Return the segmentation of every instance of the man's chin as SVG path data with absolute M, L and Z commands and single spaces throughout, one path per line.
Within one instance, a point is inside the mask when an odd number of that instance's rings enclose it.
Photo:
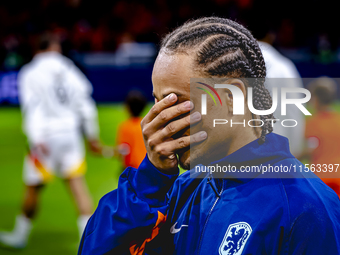
M 193 149 L 191 148 L 177 153 L 179 161 L 179 165 L 185 170 L 189 170 L 193 168 L 194 168 L 195 165 L 204 163 L 204 158 L 205 160 L 204 154 L 202 155 L 200 148 L 197 148 Z
M 183 152 L 179 152 L 178 154 L 179 160 L 179 165 L 185 170 L 190 170 L 190 149 L 187 150 Z

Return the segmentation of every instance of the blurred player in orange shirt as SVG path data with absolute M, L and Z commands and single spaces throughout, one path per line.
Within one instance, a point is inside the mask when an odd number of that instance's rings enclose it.
M 123 158 L 124 169 L 129 166 L 136 168 L 140 165 L 146 154 L 146 150 L 144 144 L 142 132 L 140 124 L 142 119 L 141 114 L 147 103 L 146 99 L 141 92 L 135 90 L 128 93 L 126 100 L 126 104 L 130 114 L 130 118 L 122 123 L 120 125 L 118 129 L 117 140 L 118 147 L 124 148 L 125 153 L 121 153 Z
M 305 136 L 307 140 L 307 145 L 302 157 L 309 159 L 309 163 L 314 165 L 321 164 L 321 169 L 323 169 L 327 172 L 315 172 L 318 176 L 340 196 L 340 167 L 334 164 L 340 164 L 340 114 L 331 110 L 331 105 L 336 97 L 336 83 L 333 79 L 326 77 L 321 77 L 312 82 L 309 86 L 312 96 L 311 102 L 315 112 L 311 118 L 307 120 Z M 333 169 L 332 173 L 328 170 L 330 169 L 329 164 Z M 323 167 L 325 163 L 328 167 Z

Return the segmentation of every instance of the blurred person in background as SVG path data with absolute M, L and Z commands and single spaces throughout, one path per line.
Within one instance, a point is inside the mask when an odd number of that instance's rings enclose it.
M 118 127 L 117 142 L 118 146 L 120 149 L 123 160 L 124 169 L 127 167 L 132 167 L 137 168 L 143 160 L 146 154 L 146 151 L 144 143 L 143 136 L 141 128 L 142 113 L 147 103 L 147 100 L 141 92 L 136 90 L 131 90 L 128 95 L 125 102 L 130 115 L 129 119 L 120 124 L 119 129 Z
M 82 136 L 82 131 L 84 132 L 91 150 L 96 153 L 100 153 L 101 147 L 99 140 L 99 130 L 97 120 L 97 111 L 95 103 L 91 97 L 92 85 L 81 71 L 76 67 L 72 61 L 62 55 L 59 41 L 51 35 L 45 34 L 39 38 L 38 49 L 32 61 L 23 67 L 18 76 L 18 82 L 24 126 L 23 127 L 29 143 L 29 152 L 24 161 L 23 177 L 25 185 L 25 192 L 21 214 L 17 216 L 13 232 L 1 232 L 0 237 L 0 244 L 15 248 L 22 248 L 26 246 L 32 227 L 32 222 L 36 215 L 41 190 L 54 174 L 64 179 L 66 185 L 70 190 L 79 212 L 78 223 L 79 234 L 81 235 L 86 224 L 93 211 L 92 201 L 84 177 L 86 169 L 85 152 Z
M 312 95 L 310 102 L 315 112 L 312 117 L 309 118 L 306 123 L 306 132 L 305 130 L 306 145 L 303 153 L 301 156 L 301 160 L 306 159 L 317 168 L 316 169 L 315 173 L 340 196 L 340 179 L 337 174 L 331 176 L 335 178 L 322 178 L 325 177 L 332 177 L 326 173 L 321 176 L 318 170 L 320 165 L 321 170 L 325 164 L 340 165 L 340 114 L 332 110 L 331 106 L 335 99 L 336 95 L 336 84 L 335 80 L 327 77 L 321 77 L 309 83 L 308 87 Z
M 272 46 L 275 40 L 275 34 L 268 29 L 264 35 L 265 36 L 260 36 L 259 46 L 260 46 L 265 62 L 267 70 L 266 82 L 265 85 L 272 95 L 273 88 L 276 87 L 280 92 L 280 89 L 286 87 L 303 88 L 302 80 L 297 69 L 292 61 L 284 56 Z M 274 114 L 275 119 L 292 119 L 296 120 L 298 124 L 294 127 L 294 131 L 293 133 L 290 127 L 284 127 L 278 120 L 274 125 L 274 130 L 273 132 L 288 138 L 291 152 L 296 158 L 301 154 L 303 147 L 305 123 L 305 119 L 303 113 L 293 105 L 287 105 L 286 116 L 281 116 L 281 104 L 279 103 Z M 286 98 L 299 98 L 299 93 L 289 93 Z

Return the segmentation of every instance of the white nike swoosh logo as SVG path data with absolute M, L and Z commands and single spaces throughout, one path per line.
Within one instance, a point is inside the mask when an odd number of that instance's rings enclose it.
M 182 227 L 188 227 L 188 225 L 181 225 L 181 227 L 177 229 L 176 228 L 177 222 L 171 227 L 170 232 L 171 234 L 175 234 L 179 232 L 180 230 L 181 232 Z

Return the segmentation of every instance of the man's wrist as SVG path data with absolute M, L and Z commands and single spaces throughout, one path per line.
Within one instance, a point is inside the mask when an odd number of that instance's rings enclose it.
M 152 166 L 160 172 L 165 174 L 168 175 L 175 175 L 177 174 L 178 176 L 179 170 L 178 166 L 174 167 L 173 169 L 169 169 L 165 170 L 155 166 L 150 159 L 148 155 L 148 153 L 146 157 L 148 158 L 148 160 Z
M 145 161 L 146 164 L 153 167 L 150 167 L 162 174 L 169 176 L 178 176 L 179 172 L 179 168 L 177 167 L 173 170 L 169 171 L 165 171 L 160 169 L 154 165 L 151 161 L 148 156 L 148 154 L 146 154 L 146 156 L 144 160 L 143 159 L 143 163 Z
M 144 159 L 138 169 L 135 176 L 133 176 L 130 180 L 139 198 L 144 200 L 153 205 L 157 204 L 158 206 L 162 205 L 165 201 L 166 194 L 169 190 L 177 178 L 179 173 L 179 169 L 176 174 L 167 174 L 160 171 L 151 163 L 146 155 Z

